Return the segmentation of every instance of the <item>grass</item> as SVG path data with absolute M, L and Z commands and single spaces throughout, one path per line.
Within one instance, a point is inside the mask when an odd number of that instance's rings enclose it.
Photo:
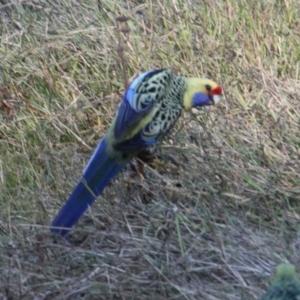
M 2 0 L 0 12 L 0 98 L 1 102 L 0 119 L 0 298 L 8 299 L 258 299 L 267 288 L 276 265 L 287 261 L 300 265 L 299 255 L 300 139 L 299 131 L 300 7 L 296 0 L 274 1 L 198 1 L 186 0 L 118 1 L 114 0 L 92 1 L 8 1 Z M 126 76 L 130 78 L 152 68 L 171 67 L 179 74 L 211 78 L 222 86 L 225 94 L 221 104 L 192 114 L 184 114 L 170 135 L 157 149 L 163 155 L 167 155 L 177 162 L 177 166 L 169 162 L 163 167 L 154 170 L 147 166 L 145 179 L 128 168 L 113 181 L 89 211 L 80 221 L 67 241 L 55 240 L 49 233 L 48 225 L 72 190 L 98 141 L 110 124 L 124 89 L 123 69 L 117 49 L 118 37 L 115 18 L 127 15 L 130 34 L 121 33 L 125 42 Z

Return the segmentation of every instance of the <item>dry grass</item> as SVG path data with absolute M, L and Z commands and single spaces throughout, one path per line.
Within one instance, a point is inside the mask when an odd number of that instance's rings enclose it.
M 0 187 L 1 191 L 0 216 L 0 299 L 7 299 L 242 299 L 257 299 L 269 285 L 269 277 L 278 263 L 288 261 L 299 266 L 300 158 L 299 112 L 300 6 L 297 0 L 266 1 L 243 0 L 233 1 L 161 0 L 143 1 L 125 0 L 81 1 L 69 0 L 45 1 L 1 0 L 0 5 L 0 98 L 2 106 L 0 113 Z M 157 148 L 164 155 L 168 154 L 179 163 L 179 168 L 170 163 L 156 171 L 147 166 L 147 178 L 142 178 L 128 169 L 117 177 L 77 226 L 67 241 L 54 240 L 47 227 L 71 191 L 94 148 L 111 121 L 124 88 L 121 64 L 116 50 L 117 40 L 115 17 L 121 15 L 128 16 L 131 31 L 126 44 L 126 71 L 128 78 L 148 69 L 170 66 L 183 75 L 208 77 L 220 83 L 225 91 L 224 101 L 220 105 L 192 115 L 186 113 L 166 141 Z

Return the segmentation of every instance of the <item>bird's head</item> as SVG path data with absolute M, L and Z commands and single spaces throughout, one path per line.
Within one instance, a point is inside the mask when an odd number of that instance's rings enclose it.
M 186 78 L 187 86 L 186 91 L 184 95 L 183 104 L 185 109 L 188 110 L 194 107 L 198 107 L 216 104 L 221 100 L 222 89 L 219 85 L 212 81 L 208 79 L 194 78 Z
M 295 266 L 291 264 L 287 264 L 283 263 L 276 267 L 276 273 L 275 277 L 274 282 L 287 280 L 285 281 L 297 280 L 299 283 L 299 279 L 296 270 Z

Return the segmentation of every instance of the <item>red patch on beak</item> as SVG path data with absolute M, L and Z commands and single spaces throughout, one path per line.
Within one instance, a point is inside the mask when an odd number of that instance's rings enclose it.
M 219 86 L 218 86 L 212 90 L 211 93 L 214 95 L 221 95 L 222 93 L 222 88 Z

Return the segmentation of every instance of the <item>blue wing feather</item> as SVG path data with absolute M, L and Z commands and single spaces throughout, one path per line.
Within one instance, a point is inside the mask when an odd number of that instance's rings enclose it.
M 142 90 L 140 90 L 142 84 L 146 82 L 149 78 L 164 70 L 152 70 L 142 74 L 133 80 L 126 92 L 119 107 L 115 123 L 114 132 L 116 139 L 121 139 L 125 135 L 126 131 L 140 121 L 153 107 L 154 99 L 148 94 L 144 95 Z
M 126 101 L 128 92 L 127 92 L 124 97 L 122 102 L 121 102 L 115 124 L 114 130 L 115 138 L 118 139 L 122 139 L 122 138 L 125 134 L 128 128 L 132 127 L 132 126 L 140 121 L 153 107 L 153 103 L 149 103 L 143 110 L 137 111 L 131 107 L 130 102 Z

